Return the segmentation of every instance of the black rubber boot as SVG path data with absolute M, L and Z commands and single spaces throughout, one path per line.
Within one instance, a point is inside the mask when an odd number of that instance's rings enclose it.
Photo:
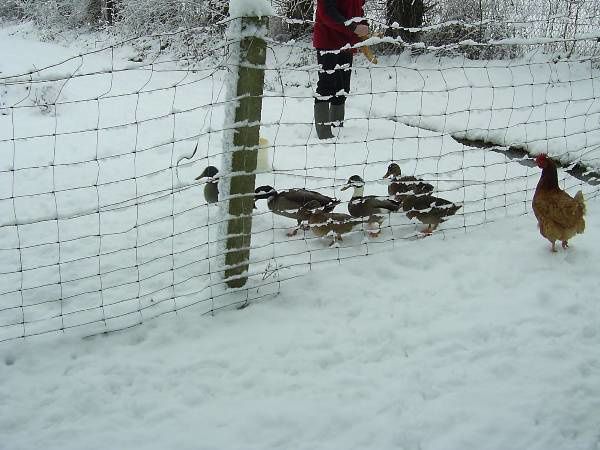
M 330 117 L 330 106 L 329 102 L 323 101 L 317 101 L 314 105 L 314 115 L 315 127 L 317 135 L 319 139 L 326 139 L 334 137 L 331 130 Z
M 331 104 L 330 109 L 330 120 L 334 127 L 343 127 L 343 123 L 345 116 L 345 103 L 340 104 Z

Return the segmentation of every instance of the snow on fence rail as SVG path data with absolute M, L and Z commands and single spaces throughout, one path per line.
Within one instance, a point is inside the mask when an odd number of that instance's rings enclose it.
M 527 153 L 547 152 L 566 167 L 560 173 L 561 183 L 570 193 L 582 188 L 588 200 L 598 196 L 600 143 L 600 80 L 597 57 L 551 58 L 536 51 L 514 60 L 492 61 L 436 56 L 428 52 L 380 55 L 375 65 L 356 54 L 344 128 L 336 128 L 334 139 L 318 140 L 311 115 L 318 68 L 312 50 L 305 45 L 268 41 L 260 123 L 235 123 L 229 112 L 239 101 L 226 95 L 239 66 L 227 49 L 240 44 L 240 37 L 231 39 L 190 67 L 171 60 L 157 44 L 143 60 L 133 55 L 131 42 L 80 55 L 50 67 L 0 78 L 3 108 L 0 123 L 0 341 L 78 328 L 85 335 L 131 327 L 156 316 L 190 308 L 208 315 L 221 308 L 238 307 L 279 292 L 281 282 L 300 276 L 312 267 L 403 246 L 405 241 L 419 237 L 422 224 L 400 212 L 385 217 L 380 234 L 374 237 L 359 226 L 331 248 L 329 240 L 302 229 L 293 237 L 286 236 L 295 221 L 271 213 L 263 200 L 257 200 L 250 231 L 248 282 L 239 289 L 225 289 L 223 277 L 224 228 L 230 218 L 223 210 L 229 199 L 227 185 L 237 174 L 221 167 L 219 202 L 207 203 L 204 195 L 205 183 L 195 180 L 208 165 L 220 167 L 235 148 L 223 139 L 242 126 L 259 127 L 263 140 L 257 154 L 256 186 L 269 185 L 276 189 L 305 188 L 342 200 L 335 211 L 346 212 L 350 191 L 340 191 L 353 174 L 365 180 L 365 194 L 387 195 L 387 183 L 382 178 L 391 162 L 399 163 L 404 175 L 414 175 L 433 185 L 435 194 L 462 207 L 433 234 L 464 230 L 510 216 L 529 214 L 532 194 L 539 176 Z M 368 42 L 377 53 L 377 38 Z

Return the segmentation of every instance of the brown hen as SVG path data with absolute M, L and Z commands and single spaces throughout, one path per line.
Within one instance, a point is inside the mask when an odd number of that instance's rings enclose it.
M 550 241 L 552 245 L 552 251 L 556 252 L 555 241 L 560 240 L 564 249 L 568 248 L 568 240 L 576 234 L 584 233 L 585 227 L 584 217 L 586 208 L 582 192 L 578 191 L 574 198 L 559 188 L 556 164 L 543 153 L 536 158 L 536 164 L 543 170 L 534 195 L 532 204 L 534 213 L 537 219 L 541 235 Z

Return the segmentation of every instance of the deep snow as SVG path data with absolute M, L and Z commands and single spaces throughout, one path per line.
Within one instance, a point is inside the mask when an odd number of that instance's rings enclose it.
M 550 253 L 548 243 L 541 238 L 531 215 L 492 224 L 466 234 L 407 243 L 394 251 L 328 267 L 287 283 L 277 298 L 243 309 L 200 318 L 193 310 L 159 319 L 128 331 L 82 341 L 66 335 L 61 338 L 35 338 L 3 345 L 0 378 L 2 449 L 235 449 L 284 449 L 567 450 L 597 449 L 600 445 L 600 307 L 598 300 L 597 256 L 600 249 L 599 215 L 596 202 L 590 204 L 587 233 L 574 239 L 568 252 Z

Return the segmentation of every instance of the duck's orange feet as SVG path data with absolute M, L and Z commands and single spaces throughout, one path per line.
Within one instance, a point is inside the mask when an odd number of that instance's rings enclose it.
M 422 232 L 423 237 L 431 236 L 434 230 L 431 226 L 428 226 L 428 227 L 420 231 Z

